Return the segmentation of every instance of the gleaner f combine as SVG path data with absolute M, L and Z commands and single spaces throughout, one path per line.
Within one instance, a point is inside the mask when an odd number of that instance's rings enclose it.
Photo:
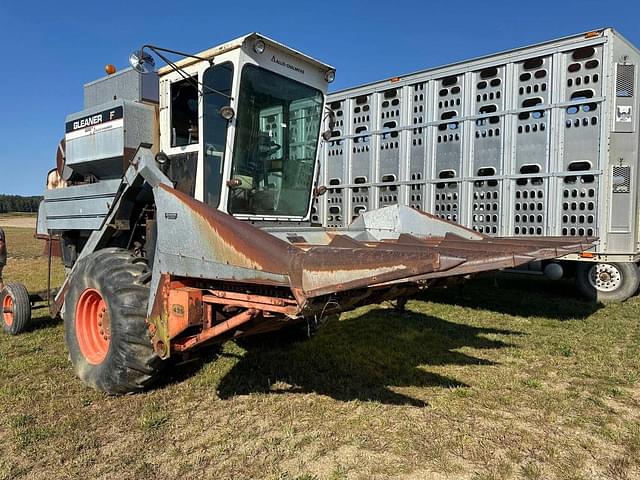
M 38 217 L 38 233 L 60 238 L 63 261 L 69 274 L 52 304 L 52 313 L 64 317 L 66 340 L 75 371 L 86 384 L 113 394 L 139 390 L 154 380 L 169 357 L 211 342 L 276 330 L 296 322 L 320 323 L 324 317 L 370 303 L 403 298 L 444 278 L 509 267 L 589 249 L 592 239 L 571 237 L 525 239 L 493 238 L 407 207 L 394 206 L 364 213 L 347 227 L 330 229 L 312 225 L 310 218 L 312 199 L 327 190 L 317 183 L 319 142 L 330 137 L 334 118 L 325 105 L 325 93 L 336 72 L 331 67 L 258 34 L 252 34 L 193 56 L 147 45 L 130 57 L 133 67 L 85 86 L 85 111 L 67 116 L 65 142 L 59 149 L 57 168 Z M 154 73 L 152 51 L 168 64 Z M 183 60 L 172 62 L 165 53 L 184 55 Z

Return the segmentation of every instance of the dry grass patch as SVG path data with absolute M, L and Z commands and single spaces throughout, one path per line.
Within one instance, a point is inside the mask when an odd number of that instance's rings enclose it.
M 38 309 L 32 330 L 18 338 L 0 337 L 0 479 L 131 478 L 263 478 L 285 480 L 363 479 L 557 479 L 638 478 L 640 446 L 640 364 L 639 299 L 598 309 L 578 299 L 569 284 L 503 276 L 478 280 L 462 289 L 431 292 L 408 302 L 408 311 L 401 315 L 383 305 L 359 309 L 326 326 L 311 340 L 289 344 L 272 335 L 261 342 L 238 342 L 211 349 L 169 370 L 163 384 L 144 394 L 111 398 L 85 388 L 73 375 L 62 340 L 63 326 Z M 26 232 L 8 229 L 9 241 L 17 247 L 6 277 L 24 280 L 31 290 L 45 286 L 44 260 Z M 63 272 L 58 266 L 54 277 L 60 282 Z

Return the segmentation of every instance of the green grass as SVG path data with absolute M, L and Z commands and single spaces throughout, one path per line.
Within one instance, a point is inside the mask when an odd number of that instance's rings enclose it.
M 403 315 L 383 305 L 362 308 L 326 325 L 309 341 L 287 344 L 274 336 L 258 345 L 233 341 L 171 368 L 159 388 L 139 395 L 110 398 L 85 387 L 74 377 L 63 343 L 63 326 L 38 309 L 32 329 L 21 337 L 0 337 L 0 479 L 37 478 L 190 478 L 307 480 L 393 478 L 422 479 L 631 479 L 640 477 L 640 297 L 622 304 L 598 308 L 580 300 L 568 283 L 505 275 L 478 279 L 465 287 L 427 292 L 409 302 Z M 25 281 L 30 289 L 42 289 L 46 283 L 45 262 L 31 235 L 16 229 L 7 229 L 10 246 L 18 258 L 11 260 L 5 277 Z M 57 265 L 54 278 L 60 282 L 63 270 Z

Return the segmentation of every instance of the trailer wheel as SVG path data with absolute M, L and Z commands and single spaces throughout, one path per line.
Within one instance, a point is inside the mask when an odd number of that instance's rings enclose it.
M 110 248 L 93 253 L 80 260 L 74 271 L 65 300 L 64 315 L 65 338 L 74 370 L 83 382 L 96 389 L 111 394 L 122 394 L 141 390 L 153 382 L 158 376 L 163 362 L 154 351 L 146 326 L 146 315 L 150 289 L 138 279 L 149 271 L 145 260 L 134 256 L 127 250 Z
M 8 283 L 0 295 L 2 308 L 2 314 L 0 318 L 0 322 L 4 331 L 11 335 L 17 335 L 23 332 L 26 328 L 31 318 L 31 305 L 28 292 L 24 285 L 16 283 Z
M 577 286 L 581 293 L 590 299 L 605 303 L 621 302 L 633 296 L 637 291 L 640 285 L 640 269 L 635 263 L 585 263 L 577 264 L 576 273 L 576 280 Z

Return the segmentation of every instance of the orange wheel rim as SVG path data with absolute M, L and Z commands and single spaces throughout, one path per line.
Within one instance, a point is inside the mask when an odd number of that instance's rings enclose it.
M 8 294 L 6 294 L 3 300 L 3 315 L 4 323 L 9 327 L 11 327 L 14 321 L 14 305 L 13 298 Z
M 96 365 L 102 363 L 108 353 L 111 335 L 110 324 L 106 303 L 99 292 L 94 289 L 86 289 L 81 295 L 78 301 L 76 311 L 76 335 L 81 353 L 89 364 Z

